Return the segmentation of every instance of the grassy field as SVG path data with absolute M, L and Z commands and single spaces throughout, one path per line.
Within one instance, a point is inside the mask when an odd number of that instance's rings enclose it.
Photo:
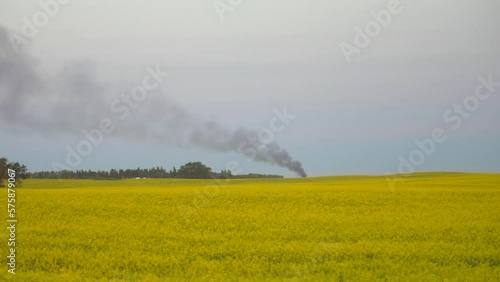
M 269 179 L 235 180 L 219 184 L 206 180 L 153 179 L 109 181 L 85 180 L 28 180 L 17 190 L 16 207 L 17 218 L 16 275 L 8 274 L 5 262 L 0 277 L 2 281 L 303 281 L 500 281 L 500 174 L 425 173 L 409 175 L 390 189 L 384 177 L 355 176 L 296 179 Z M 2 255 L 6 261 L 8 230 L 4 227 L 1 234 Z M 7 190 L 2 188 L 2 201 L 7 207 Z

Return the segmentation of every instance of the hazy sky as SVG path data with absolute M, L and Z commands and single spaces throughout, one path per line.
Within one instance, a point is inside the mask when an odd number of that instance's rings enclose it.
M 443 130 L 447 140 L 440 143 L 414 167 L 416 171 L 442 170 L 465 171 L 500 171 L 500 87 L 494 87 L 490 96 L 482 100 L 474 96 L 480 76 L 500 83 L 500 2 L 493 0 L 465 1 L 400 1 L 400 12 L 391 16 L 391 20 L 348 63 L 340 46 L 342 41 L 355 47 L 356 26 L 362 30 L 374 19 L 372 13 L 387 9 L 392 1 L 275 0 L 231 1 L 122 1 L 73 0 L 64 5 L 58 4 L 58 9 L 18 53 L 0 50 L 0 110 L 0 155 L 26 164 L 30 170 L 51 170 L 53 162 L 65 163 L 66 146 L 75 147 L 84 137 L 80 131 L 98 128 L 99 119 L 114 114 L 109 107 L 113 100 L 143 82 L 147 66 L 158 66 L 170 75 L 126 120 L 120 121 L 115 132 L 109 135 L 74 169 L 100 169 L 163 166 L 168 168 L 192 161 L 201 161 L 218 171 L 234 160 L 239 163 L 243 173 L 256 172 L 296 176 L 285 168 L 262 162 L 250 162 L 227 147 L 215 149 L 220 143 L 206 139 L 221 133 L 203 127 L 204 136 L 188 142 L 178 135 L 189 134 L 178 128 L 184 122 L 198 124 L 214 122 L 228 137 L 237 128 L 243 127 L 256 132 L 269 127 L 275 111 L 285 109 L 295 116 L 284 129 L 274 133 L 273 140 L 300 162 L 309 176 L 344 174 L 380 174 L 399 171 L 400 156 L 407 160 L 421 156 L 414 141 L 429 138 L 437 127 Z M 41 3 L 47 3 L 54 12 L 53 1 L 7 1 L 0 1 L 0 25 L 11 34 L 23 35 L 28 21 L 43 10 Z M 230 3 L 237 3 L 220 18 L 214 6 Z M 455 107 L 465 102 L 478 103 L 473 110 L 458 113 Z M 11 95 L 25 95 L 24 107 L 17 109 Z M 31 72 L 35 78 L 28 88 L 26 80 Z M 170 125 L 161 124 L 169 115 Z M 173 110 L 183 115 L 171 115 Z

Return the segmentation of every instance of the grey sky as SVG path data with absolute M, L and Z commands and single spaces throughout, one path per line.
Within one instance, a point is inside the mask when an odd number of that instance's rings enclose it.
M 84 61 L 90 64 L 97 83 L 106 89 L 97 120 L 112 98 L 140 83 L 146 66 L 160 65 L 171 74 L 157 95 L 164 95 L 200 119 L 216 119 L 221 126 L 234 129 L 241 126 L 254 130 L 268 126 L 274 110 L 285 107 L 297 116 L 285 130 L 275 134 L 275 140 L 302 164 L 309 175 L 352 174 L 382 174 L 386 171 L 397 172 L 400 155 L 406 158 L 417 148 L 413 140 L 428 138 L 435 127 L 446 128 L 448 139 L 415 170 L 500 171 L 499 128 L 500 89 L 480 105 L 456 131 L 442 118 L 445 112 L 474 93 L 479 77 L 492 74 L 495 81 L 500 81 L 500 37 L 499 2 L 491 0 L 469 1 L 400 1 L 404 11 L 393 16 L 391 22 L 348 64 L 338 45 L 342 42 L 353 43 L 355 26 L 362 28 L 373 18 L 370 12 L 385 9 L 389 1 L 262 1 L 244 1 L 221 21 L 213 7 L 213 1 L 88 1 L 74 0 L 63 6 L 23 49 L 33 60 L 33 66 L 47 79 L 60 76 L 62 69 Z M 217 170 L 224 169 L 227 162 L 235 158 L 246 172 L 278 173 L 293 176 L 288 170 L 266 164 L 249 162 L 234 153 L 214 153 L 195 146 L 179 147 L 153 139 L 120 138 L 119 134 L 106 139 L 79 167 L 101 169 L 162 165 L 168 167 L 195 160 L 203 161 Z M 0 125 L 2 140 L 0 155 L 26 163 L 31 170 L 51 169 L 51 162 L 64 160 L 66 145 L 74 146 L 81 138 L 79 124 L 72 128 L 76 134 L 39 132 L 21 127 L 2 119 Z M 0 6 L 0 25 L 21 34 L 24 16 L 29 19 L 41 8 L 37 1 L 1 1 Z M 135 121 L 155 123 L 163 111 L 153 105 L 154 98 L 139 110 L 149 114 Z M 82 103 L 83 109 L 69 109 L 69 112 L 92 112 L 93 103 Z

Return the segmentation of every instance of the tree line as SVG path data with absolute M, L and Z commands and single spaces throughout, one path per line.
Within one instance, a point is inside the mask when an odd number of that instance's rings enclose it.
M 19 163 L 11 163 L 5 158 L 0 158 L 0 186 L 2 184 L 7 175 L 7 168 L 15 169 L 20 183 L 21 179 L 29 178 L 44 179 L 107 179 L 111 180 L 118 179 L 143 178 L 177 178 L 200 179 L 206 179 L 215 178 L 219 179 L 238 178 L 284 178 L 280 175 L 266 174 L 257 174 L 253 173 L 245 175 L 233 175 L 230 170 L 222 170 L 219 172 L 213 172 L 211 168 L 200 162 L 190 162 L 183 165 L 178 169 L 175 166 L 168 171 L 161 166 L 158 166 L 147 169 L 140 168 L 130 169 L 90 170 L 73 170 L 51 171 L 44 171 L 28 172 L 26 166 Z
M 177 170 L 175 166 L 168 171 L 161 166 L 149 168 L 123 169 L 97 170 L 73 170 L 51 171 L 41 171 L 30 173 L 27 175 L 32 178 L 40 178 L 53 179 L 57 178 L 62 179 L 119 179 L 142 178 L 181 178 L 204 179 L 217 177 L 222 178 L 231 178 L 233 174 L 229 171 L 223 170 L 220 173 L 212 172 L 211 168 L 199 162 L 191 162 L 182 166 Z

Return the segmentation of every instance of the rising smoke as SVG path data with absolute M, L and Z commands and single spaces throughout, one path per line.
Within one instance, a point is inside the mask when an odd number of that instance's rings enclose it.
M 83 128 L 95 128 L 103 117 L 109 116 L 111 103 L 117 98 L 117 93 L 96 77 L 92 62 L 86 60 L 64 66 L 60 73 L 53 75 L 44 75 L 35 59 L 24 52 L 15 52 L 12 48 L 7 31 L 0 26 L 0 119 L 2 123 L 17 127 L 25 127 L 43 134 L 72 134 L 80 137 Z M 117 138 L 141 140 L 154 140 L 183 147 L 197 147 L 219 152 L 236 152 L 257 161 L 271 164 L 286 168 L 302 177 L 307 176 L 300 162 L 293 159 L 290 154 L 275 142 L 264 144 L 259 142 L 258 131 L 244 128 L 231 129 L 223 126 L 214 121 L 208 121 L 191 114 L 157 88 L 143 104 L 132 111 L 128 119 L 117 122 L 112 136 Z

